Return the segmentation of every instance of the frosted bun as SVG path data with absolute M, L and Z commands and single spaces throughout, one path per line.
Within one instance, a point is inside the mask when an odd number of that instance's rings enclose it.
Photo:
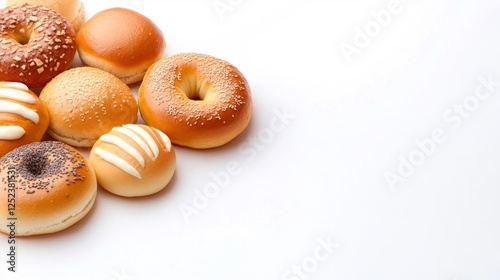
M 176 162 L 176 155 L 169 139 L 165 134 L 154 128 L 143 125 L 136 125 L 131 124 L 120 127 L 116 127 L 110 132 L 101 136 L 92 149 L 90 153 L 89 159 L 96 171 L 99 185 L 110 192 L 121 196 L 130 197 L 144 196 L 153 194 L 158 192 L 165 188 L 174 174 Z
M 21 83 L 13 82 L 0 82 L 0 157 L 14 149 L 21 146 L 32 142 L 36 142 L 41 140 L 47 129 L 49 124 L 49 114 L 45 105 L 33 92 L 29 90 L 27 86 Z

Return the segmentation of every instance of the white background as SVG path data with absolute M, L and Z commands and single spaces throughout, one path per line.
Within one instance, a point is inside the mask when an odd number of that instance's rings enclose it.
M 18 239 L 18 273 L 7 272 L 7 262 L 0 261 L 0 279 L 140 279 L 233 280 L 237 279 L 400 280 L 491 280 L 500 278 L 500 176 L 500 85 L 496 84 L 488 91 L 482 87 L 481 100 L 473 94 L 483 80 L 500 81 L 500 5 L 498 1 L 400 0 L 398 10 L 381 27 L 374 15 L 388 10 L 389 0 L 351 1 L 205 1 L 100 1 L 85 1 L 87 17 L 106 8 L 120 6 L 133 9 L 149 17 L 161 28 L 168 43 L 166 56 L 182 52 L 206 53 L 230 61 L 244 73 L 251 85 L 255 107 L 252 123 L 244 134 L 222 148 L 198 151 L 177 147 L 177 170 L 168 190 L 148 198 L 124 199 L 100 189 L 95 207 L 86 218 L 68 230 L 52 235 Z M 228 164 L 238 165 L 238 174 L 229 176 L 224 188 L 187 220 L 179 207 L 195 206 L 193 200 L 208 184 L 216 182 L 210 174 L 223 174 Z M 441 132 L 440 143 L 428 144 L 426 155 L 417 143 L 428 143 L 435 131 Z M 0 236 L 0 260 L 6 260 L 8 238 Z M 213 3 L 233 3 L 230 10 L 218 12 Z M 359 31 L 368 27 L 372 36 L 362 44 Z M 390 173 L 402 179 L 392 187 L 385 178 Z M 341 46 L 356 48 L 356 53 L 344 55 Z M 455 110 L 465 102 L 468 109 L 460 116 Z M 404 172 L 397 169 L 411 160 L 414 164 Z M 326 242 L 335 243 L 327 250 L 320 246 Z

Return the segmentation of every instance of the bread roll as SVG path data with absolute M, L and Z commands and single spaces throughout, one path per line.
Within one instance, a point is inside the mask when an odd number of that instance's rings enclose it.
M 80 147 L 92 147 L 100 136 L 110 131 L 113 127 L 137 122 L 138 105 L 129 87 L 117 78 L 109 73 L 99 69 L 90 67 L 78 67 L 66 71 L 54 78 L 41 92 L 40 99 L 47 105 L 51 121 L 47 132 L 54 138 L 70 145 Z
M 79 56 L 85 65 L 95 67 L 111 73 L 121 79 L 124 83 L 129 84 L 140 81 L 151 64 L 161 58 L 165 52 L 166 46 L 162 31 L 148 18 L 138 12 L 123 8 L 112 8 L 97 13 L 84 24 L 77 35 L 77 43 Z

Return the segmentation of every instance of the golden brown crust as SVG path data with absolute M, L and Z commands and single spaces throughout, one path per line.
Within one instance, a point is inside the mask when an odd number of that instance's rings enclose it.
M 89 66 L 96 67 L 109 72 L 113 74 L 128 84 L 139 81 L 143 78 L 144 74 L 150 65 L 162 57 L 165 51 L 166 45 L 162 32 L 150 19 L 139 13 L 128 9 L 120 8 L 112 8 L 97 13 L 84 24 L 78 33 L 77 38 L 77 43 L 79 55 L 83 63 Z
M 78 31 L 80 27 L 83 22 L 85 15 L 85 11 L 83 3 L 79 0 L 6 0 L 6 6 L 17 5 L 21 5 L 25 3 L 42 5 L 54 10 L 60 14 L 68 20 L 75 31 Z
M 76 51 L 76 36 L 75 32 L 66 19 L 56 12 L 46 7 L 38 5 L 25 4 L 21 6 L 13 5 L 0 10 L 0 80 L 21 82 L 32 88 L 42 87 L 55 76 L 68 68 L 72 62 Z
M 31 91 L 23 84 L 15 83 L 0 82 L 0 113 L 0 157 L 14 149 L 23 145 L 41 140 L 49 125 L 49 113 L 44 103 Z M 38 115 L 39 119 L 37 123 L 12 111 L 4 110 L 8 107 L 19 106 L 19 105 Z M 10 135 L 5 130 L 9 127 L 15 127 L 16 130 L 26 131 L 20 138 Z M 25 94 L 27 98 L 18 98 Z
M 159 61 L 150 67 L 139 90 L 139 108 L 142 116 L 147 124 L 157 128 L 166 133 L 175 144 L 199 149 L 213 148 L 226 144 L 237 136 L 246 128 L 250 121 L 252 113 L 252 102 L 250 88 L 246 79 L 238 69 L 226 61 L 207 55 L 191 53 L 184 53 L 175 55 Z
M 16 236 L 25 236 L 51 233 L 67 228 L 83 218 L 92 207 L 96 194 L 97 184 L 94 170 L 82 154 L 75 149 L 58 141 L 34 142 L 17 148 L 0 159 L 0 219 L 5 221 L 10 217 L 8 198 L 15 198 L 11 202 L 15 203 L 14 217 L 17 218 Z M 1 223 L 0 232 L 10 233 L 6 223 Z
M 126 125 L 124 126 L 115 128 L 107 134 L 102 136 L 95 144 L 89 155 L 89 160 L 96 171 L 98 182 L 103 188 L 117 195 L 128 197 L 147 196 L 158 192 L 164 189 L 170 181 L 175 171 L 176 161 L 176 155 L 168 137 L 160 131 L 154 128 L 144 125 Z
M 74 146 L 83 147 L 91 147 L 101 135 L 110 131 L 113 127 L 136 122 L 138 109 L 136 100 L 129 87 L 111 74 L 96 68 L 88 67 L 79 67 L 68 70 L 54 78 L 41 92 L 40 98 L 47 106 L 51 120 L 48 131 L 51 136 L 58 140 Z

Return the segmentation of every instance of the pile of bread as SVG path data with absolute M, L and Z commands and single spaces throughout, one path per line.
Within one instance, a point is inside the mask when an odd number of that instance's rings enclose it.
M 22 236 L 49 233 L 67 228 L 85 216 L 92 207 L 98 185 L 117 195 L 129 197 L 145 196 L 159 192 L 167 186 L 175 171 L 176 155 L 172 144 L 197 149 L 207 149 L 221 146 L 236 138 L 249 124 L 252 113 L 252 100 L 248 82 L 240 71 L 227 61 L 206 54 L 194 53 L 182 53 L 166 56 L 166 42 L 160 28 L 149 18 L 133 10 L 117 7 L 98 12 L 86 21 L 84 4 L 79 0 L 6 0 L 6 7 L 0 11 L 0 220 L 7 218 L 7 197 L 15 197 L 17 219 L 21 220 L 17 235 Z M 131 84 L 140 83 L 137 97 L 131 92 Z M 79 152 L 81 148 L 91 149 L 88 158 Z M 71 67 L 78 57 L 84 66 Z M 7 228 L 0 226 L 0 231 L 7 232 Z M 145 122 L 138 124 L 139 118 Z

